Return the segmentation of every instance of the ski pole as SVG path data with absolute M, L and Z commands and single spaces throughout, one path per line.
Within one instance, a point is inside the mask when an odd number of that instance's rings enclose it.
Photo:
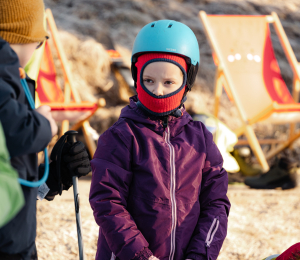
M 81 228 L 81 221 L 80 208 L 80 204 L 78 188 L 78 179 L 77 175 L 72 177 L 73 185 L 74 200 L 75 206 L 76 221 L 77 227 L 78 240 L 79 258 L 80 260 L 84 260 L 85 259 L 84 255 L 84 251 Z M 72 144 L 76 142 L 76 138 L 75 135 L 79 132 L 71 130 L 65 133 L 66 136 L 67 134 L 67 142 L 71 143 Z

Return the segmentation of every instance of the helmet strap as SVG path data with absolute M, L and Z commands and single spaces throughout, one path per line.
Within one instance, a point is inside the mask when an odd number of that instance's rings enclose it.
M 198 62 L 196 65 L 190 64 L 189 71 L 188 69 L 187 82 L 187 91 L 190 91 L 195 81 L 198 70 L 199 64 Z M 186 93 L 185 94 L 186 96 Z
M 177 118 L 182 116 L 182 112 L 181 109 L 183 105 L 183 104 L 187 99 L 187 97 L 186 96 L 188 91 L 189 91 L 187 87 L 186 88 L 182 98 L 179 108 L 176 110 L 170 115 L 172 115 L 176 117 L 177 117 Z
M 136 89 L 137 87 L 137 83 L 136 85 L 137 79 L 137 67 L 135 65 L 137 61 L 137 58 L 135 57 L 132 58 L 131 68 L 131 72 L 133 80 L 134 80 L 134 85 Z

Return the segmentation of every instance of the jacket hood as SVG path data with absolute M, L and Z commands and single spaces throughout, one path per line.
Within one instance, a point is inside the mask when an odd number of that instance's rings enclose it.
M 143 125 L 161 135 L 163 135 L 164 130 L 163 127 L 163 122 L 162 117 L 154 116 L 148 114 L 143 110 L 139 108 L 136 104 L 138 100 L 137 95 L 130 98 L 130 104 L 122 109 L 121 113 L 120 118 L 129 119 L 133 121 L 137 122 Z M 183 128 L 186 125 L 191 121 L 193 121 L 192 117 L 188 114 L 183 106 L 181 109 L 182 113 L 182 116 L 178 118 L 170 115 L 168 123 L 170 130 L 171 136 L 176 136 Z

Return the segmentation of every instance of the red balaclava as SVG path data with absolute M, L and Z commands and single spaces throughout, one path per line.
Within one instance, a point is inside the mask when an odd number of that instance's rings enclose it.
M 187 72 L 187 65 L 185 59 L 179 56 L 173 54 L 163 53 L 147 53 L 138 57 L 137 61 L 135 65 L 137 68 L 137 83 L 138 105 L 140 106 L 149 113 L 153 115 L 160 116 L 164 116 L 169 115 L 176 111 L 181 105 L 182 100 L 186 89 Z M 153 62 L 160 62 L 158 61 L 168 62 L 172 63 L 178 66 L 181 70 L 184 76 L 183 83 L 181 87 L 175 91 L 166 95 L 158 96 L 150 92 L 145 86 L 143 82 L 143 71 L 147 65 Z

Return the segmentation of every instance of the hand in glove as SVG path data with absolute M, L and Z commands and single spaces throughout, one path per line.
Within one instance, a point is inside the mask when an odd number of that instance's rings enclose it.
M 84 145 L 82 142 L 77 142 L 73 144 L 67 142 L 63 144 L 61 155 L 60 166 L 58 169 L 58 159 L 54 153 L 56 153 L 59 148 L 55 147 L 61 145 L 61 143 L 57 142 L 53 149 L 51 156 L 52 162 L 50 163 L 48 180 L 45 182 L 50 189 L 46 197 L 47 200 L 53 200 L 54 196 L 58 194 L 61 194 L 61 190 L 68 190 L 72 185 L 72 177 L 76 176 L 79 178 L 88 174 L 91 170 L 90 162 L 88 156 L 88 154 Z M 57 172 L 60 171 L 60 174 Z
M 62 183 L 64 186 L 64 190 L 68 190 L 72 185 L 72 177 L 76 176 L 77 177 L 79 178 L 88 174 L 91 170 L 90 160 L 89 159 L 88 154 L 84 145 L 82 142 L 78 141 L 77 143 L 71 144 L 67 142 L 64 146 L 62 153 L 61 170 L 61 175 Z

